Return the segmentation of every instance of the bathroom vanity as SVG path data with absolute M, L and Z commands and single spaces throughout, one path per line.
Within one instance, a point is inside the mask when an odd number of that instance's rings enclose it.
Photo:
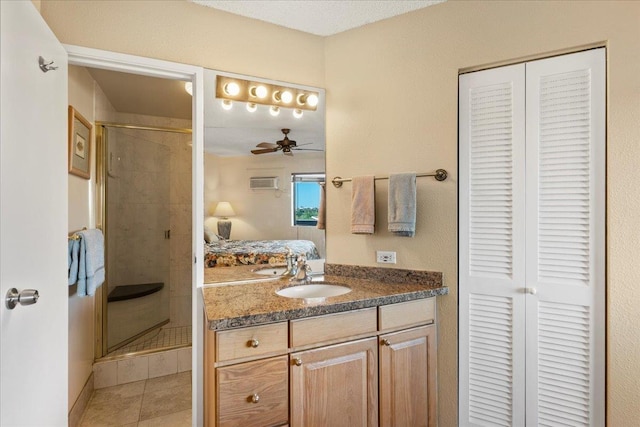
M 275 294 L 279 290 L 290 285 L 287 278 L 225 283 L 203 288 L 205 311 L 205 416 L 206 426 L 339 426 L 436 425 L 436 296 L 448 294 L 440 273 L 390 269 L 327 265 L 321 281 L 325 284 L 337 284 L 351 288 L 350 292 L 335 297 L 288 298 Z

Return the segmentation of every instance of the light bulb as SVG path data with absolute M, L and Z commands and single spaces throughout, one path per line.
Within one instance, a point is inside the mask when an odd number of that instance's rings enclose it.
M 246 106 L 247 111 L 251 112 L 255 112 L 257 109 L 257 105 L 254 103 L 247 103 Z
M 233 105 L 232 101 L 228 100 L 222 100 L 222 107 L 224 110 L 228 110 L 232 109 Z
M 193 94 L 193 86 L 192 82 L 185 82 L 184 86 L 187 93 L 192 96 Z
M 231 96 L 235 96 L 239 94 L 240 90 L 240 86 L 235 82 L 229 82 L 224 85 L 224 91 L 227 95 Z
M 319 100 L 318 96 L 314 94 L 310 94 L 307 98 L 307 100 L 306 101 L 309 106 L 314 107 L 318 105 Z
M 278 116 L 280 112 L 280 108 L 277 106 L 271 106 L 269 111 L 272 116 Z
M 267 96 L 268 92 L 267 88 L 262 85 L 258 85 L 260 86 L 252 86 L 250 89 L 250 95 L 254 97 L 259 97 L 257 98 L 263 99 Z
M 286 104 L 288 104 L 292 102 L 293 98 L 293 96 L 291 92 L 289 91 L 282 91 L 280 95 L 281 101 Z
M 300 109 L 294 109 L 293 112 L 293 116 L 298 119 L 303 117 L 303 111 Z

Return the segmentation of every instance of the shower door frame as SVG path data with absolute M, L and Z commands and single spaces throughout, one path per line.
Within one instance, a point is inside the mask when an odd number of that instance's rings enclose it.
M 107 180 L 109 168 L 108 161 L 108 131 L 105 139 L 105 128 L 137 130 L 156 132 L 162 132 L 186 134 L 193 134 L 193 129 L 135 125 L 123 123 L 101 121 L 95 120 L 96 156 L 96 195 L 95 200 L 97 221 L 98 227 L 102 229 L 105 239 L 105 253 L 109 251 L 108 238 L 108 226 L 109 220 L 107 212 L 108 201 L 107 192 Z M 109 352 L 108 333 L 109 318 L 108 309 L 108 286 L 102 286 L 96 294 L 96 306 L 95 345 L 94 353 L 96 359 L 107 356 Z M 170 322 L 169 318 L 167 320 L 134 335 L 121 343 L 121 347 Z M 156 349 L 136 352 L 137 355 L 157 351 Z M 109 284 L 109 268 L 107 264 L 106 284 Z
M 72 45 L 62 45 L 67 52 L 69 65 L 103 69 L 166 79 L 189 81 L 193 82 L 192 115 L 192 240 L 192 254 L 194 261 L 192 272 L 192 400 L 192 425 L 199 426 L 203 424 L 203 374 L 202 338 L 204 326 L 203 305 L 197 291 L 203 284 L 204 269 L 199 267 L 203 259 L 203 246 L 199 237 L 203 235 L 204 187 L 204 89 L 204 71 L 202 67 L 155 59 Z M 98 212 L 93 212 L 93 219 L 97 227 L 102 228 L 103 218 L 97 218 Z M 96 309 L 96 325 L 100 324 L 100 335 L 102 330 L 101 321 L 101 310 Z M 102 298 L 96 296 L 96 308 L 102 305 Z M 101 350 L 95 353 L 101 354 Z

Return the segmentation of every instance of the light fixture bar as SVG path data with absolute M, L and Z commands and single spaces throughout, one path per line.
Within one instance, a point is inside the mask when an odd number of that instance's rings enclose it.
M 216 97 L 225 100 L 236 101 L 294 109 L 315 111 L 317 108 L 317 103 L 315 104 L 306 102 L 301 104 L 300 100 L 314 99 L 319 99 L 319 93 L 310 91 L 265 83 L 246 80 L 218 75 L 216 85 Z M 235 84 L 239 89 L 235 95 L 230 94 L 229 87 L 235 88 Z M 263 94 L 264 91 L 265 97 L 257 96 Z

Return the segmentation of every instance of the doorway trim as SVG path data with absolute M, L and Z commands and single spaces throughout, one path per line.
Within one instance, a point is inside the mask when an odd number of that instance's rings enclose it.
M 63 45 L 68 54 L 68 65 L 102 69 L 168 79 L 188 81 L 193 82 L 192 117 L 192 138 L 193 142 L 192 159 L 192 252 L 194 259 L 194 267 L 192 271 L 192 412 L 192 426 L 203 426 L 203 380 L 202 369 L 203 365 L 202 346 L 203 327 L 204 323 L 202 302 L 197 291 L 203 284 L 204 268 L 199 268 L 198 259 L 201 265 L 203 258 L 203 246 L 197 236 L 203 236 L 203 211 L 204 153 L 203 149 L 204 141 L 204 71 L 202 67 L 132 55 L 72 45 Z

